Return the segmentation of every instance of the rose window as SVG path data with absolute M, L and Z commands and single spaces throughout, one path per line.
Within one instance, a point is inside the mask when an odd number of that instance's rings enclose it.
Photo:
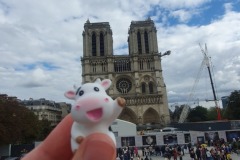
M 116 86 L 117 90 L 121 93 L 123 94 L 127 93 L 131 90 L 132 86 L 132 84 L 130 80 L 126 78 L 122 78 L 118 80 Z

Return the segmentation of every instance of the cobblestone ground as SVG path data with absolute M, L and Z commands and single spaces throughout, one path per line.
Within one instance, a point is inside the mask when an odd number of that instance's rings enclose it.
M 231 153 L 232 159 L 233 160 L 240 160 L 240 155 L 238 155 L 234 153 L 232 155 Z M 164 157 L 156 156 L 151 156 L 151 159 L 154 160 L 164 160 Z M 191 159 L 188 153 L 184 155 L 182 159 L 185 160 L 191 160 Z M 138 160 L 136 158 L 133 160 Z M 173 160 L 173 158 L 170 159 Z M 179 160 L 179 158 L 177 159 Z

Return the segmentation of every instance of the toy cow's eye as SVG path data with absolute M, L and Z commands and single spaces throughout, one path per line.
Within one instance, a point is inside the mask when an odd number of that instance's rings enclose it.
M 85 93 L 84 92 L 82 89 L 79 93 L 79 96 L 81 96 Z
M 99 88 L 98 87 L 94 87 L 94 90 L 98 92 L 99 90 Z

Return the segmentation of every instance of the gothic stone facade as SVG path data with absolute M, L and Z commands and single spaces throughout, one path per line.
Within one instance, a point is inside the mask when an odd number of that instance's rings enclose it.
M 81 58 L 82 66 L 82 75 L 84 83 L 93 81 L 98 78 L 105 79 L 111 79 L 113 84 L 111 88 L 107 91 L 110 96 L 114 98 L 120 96 L 126 98 L 127 106 L 118 118 L 121 119 L 132 122 L 136 124 L 159 124 L 164 126 L 170 122 L 170 120 L 166 90 L 166 86 L 163 79 L 161 64 L 161 57 L 158 51 L 157 35 L 157 31 L 153 21 L 149 19 L 145 21 L 132 21 L 128 32 L 129 36 L 128 39 L 129 55 L 113 55 L 113 42 L 112 31 L 108 22 L 94 23 L 90 23 L 88 19 L 84 26 L 83 37 L 83 57 Z

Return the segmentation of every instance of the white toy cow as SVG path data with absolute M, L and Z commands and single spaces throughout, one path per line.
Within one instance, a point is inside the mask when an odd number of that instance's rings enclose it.
M 71 130 L 71 142 L 72 152 L 76 151 L 82 139 L 87 136 L 93 133 L 99 132 L 104 133 L 110 136 L 115 144 L 116 145 L 115 137 L 113 133 L 109 131 L 109 127 L 117 117 L 118 117 L 126 103 L 124 99 L 119 97 L 115 100 L 108 96 L 105 91 L 111 86 L 111 80 L 105 78 L 102 82 L 99 78 L 93 83 L 88 83 L 84 84 L 75 91 L 68 91 L 64 94 L 67 98 L 75 100 L 75 104 L 71 107 L 71 114 L 74 121 Z

